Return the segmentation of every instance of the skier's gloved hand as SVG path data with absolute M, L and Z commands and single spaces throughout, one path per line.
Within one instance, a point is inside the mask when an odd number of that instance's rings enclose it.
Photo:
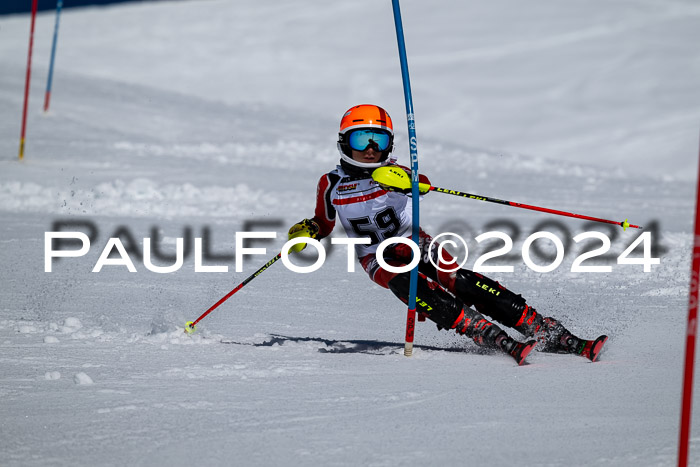
M 395 187 L 379 183 L 380 187 L 387 191 L 397 192 L 409 195 L 413 194 L 412 193 L 412 188 L 402 189 Z M 430 191 L 431 185 L 423 183 L 419 183 L 419 194 L 424 195 Z
M 411 188 L 406 189 L 402 189 L 394 186 L 382 184 L 383 183 L 378 183 L 380 187 L 386 191 L 396 192 L 406 194 L 411 194 L 412 191 Z
M 424 183 L 419 183 L 419 194 L 423 195 L 431 191 L 432 186 L 430 184 Z
M 406 194 L 412 194 L 412 184 L 409 175 L 402 168 L 394 166 L 383 166 L 374 170 L 371 177 L 384 189 L 388 191 L 398 192 Z M 430 191 L 430 184 L 424 183 L 419 183 L 419 193 L 424 194 Z
M 295 224 L 289 229 L 288 236 L 288 240 L 300 237 L 309 237 L 315 239 L 318 235 L 320 229 L 318 225 L 315 221 L 309 219 L 305 219 Z M 297 252 L 301 251 L 306 247 L 307 243 L 299 243 L 291 246 L 289 252 Z

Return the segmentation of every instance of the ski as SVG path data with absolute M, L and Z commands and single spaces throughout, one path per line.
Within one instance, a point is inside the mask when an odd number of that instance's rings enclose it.
M 608 339 L 608 335 L 602 335 L 595 339 L 591 340 L 582 339 L 571 335 L 569 335 L 564 338 L 561 346 L 551 350 L 544 349 L 543 351 L 547 352 L 547 351 L 556 353 L 580 355 L 594 362 L 597 360 L 602 350 L 604 345 Z
M 603 347 L 608 339 L 608 336 L 602 335 L 597 338 L 593 340 L 581 340 L 581 345 L 577 353 L 580 355 L 589 359 L 593 362 L 597 361 L 598 358 Z
M 516 342 L 512 349 L 511 348 L 508 352 L 515 360 L 518 364 L 520 366 L 524 364 L 526 358 L 529 354 L 535 347 L 537 343 L 537 341 L 533 339 L 524 343 Z

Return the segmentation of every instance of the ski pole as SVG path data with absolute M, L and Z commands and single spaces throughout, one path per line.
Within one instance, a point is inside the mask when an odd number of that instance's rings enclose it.
M 273 258 L 256 271 L 213 305 L 193 322 L 191 321 L 186 323 L 184 331 L 188 334 L 192 334 L 196 329 L 196 324 L 199 322 L 223 303 L 243 287 L 267 269 L 281 258 L 282 253 L 280 252 Z
M 629 224 L 627 219 L 621 222 L 562 211 L 520 203 L 493 198 L 485 196 L 432 186 L 426 183 L 419 183 L 419 192 L 422 194 L 432 191 L 477 200 L 548 213 L 563 216 L 604 223 L 619 225 L 625 230 L 629 227 L 639 229 L 644 229 L 637 225 Z M 411 182 L 408 178 L 407 173 L 402 169 L 390 166 L 383 166 L 374 170 L 372 174 L 373 179 L 387 190 L 396 190 L 405 193 L 410 193 L 412 188 Z
M 637 225 L 629 224 L 627 219 L 621 222 L 562 211 L 520 203 L 498 199 L 485 196 L 432 186 L 426 183 L 419 183 L 419 192 L 422 194 L 432 191 L 477 200 L 548 213 L 563 216 L 604 223 L 619 225 L 625 230 L 629 227 L 640 229 L 644 228 Z M 392 166 L 383 166 L 374 170 L 371 177 L 381 186 L 388 190 L 395 190 L 404 193 L 412 193 L 412 184 L 408 177 L 407 173 L 403 169 Z
M 547 208 L 509 201 L 453 190 L 432 186 L 422 183 L 421 192 L 429 191 L 433 191 L 466 198 L 495 203 L 520 208 L 543 212 L 563 216 L 604 223 L 619 225 L 625 230 L 629 227 L 639 229 L 644 229 L 641 226 L 630 224 L 627 219 L 621 222 L 583 215 Z

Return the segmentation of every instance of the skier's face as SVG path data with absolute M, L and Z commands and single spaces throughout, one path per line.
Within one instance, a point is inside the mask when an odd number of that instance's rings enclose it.
M 380 162 L 383 153 L 380 151 L 375 151 L 374 147 L 369 146 L 365 151 L 352 150 L 352 159 L 359 162 L 366 163 L 375 163 Z

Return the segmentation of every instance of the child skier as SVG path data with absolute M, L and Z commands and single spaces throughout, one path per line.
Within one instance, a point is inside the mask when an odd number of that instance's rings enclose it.
M 394 273 L 381 268 L 376 258 L 377 247 L 383 240 L 393 237 L 410 237 L 412 224 L 410 196 L 395 187 L 377 183 L 371 175 L 376 168 L 387 166 L 409 171 L 395 164 L 396 160 L 391 155 L 393 148 L 393 125 L 387 111 L 375 105 L 359 105 L 348 110 L 341 119 L 338 144 L 340 164 L 336 169 L 322 176 L 318 182 L 315 215 L 310 219 L 304 219 L 290 228 L 288 238 L 307 237 L 321 239 L 331 234 L 338 216 L 349 238 L 370 238 L 370 245 L 356 245 L 356 252 L 362 266 L 373 281 L 390 290 L 404 303 L 408 302 L 410 272 Z M 454 329 L 458 333 L 471 338 L 479 345 L 503 350 L 521 364 L 539 340 L 543 351 L 578 354 L 595 361 L 608 337 L 603 335 L 592 341 L 577 338 L 554 318 L 544 317 L 526 303 L 525 299 L 485 276 L 466 269 L 449 272 L 442 271 L 453 269 L 450 255 L 442 248 L 440 258 L 435 244 L 429 249 L 432 238 L 421 230 L 419 245 L 421 256 L 417 293 L 421 311 L 441 329 Z M 391 266 L 402 266 L 411 263 L 412 253 L 407 244 L 395 244 L 384 251 L 383 257 Z M 518 331 L 530 339 L 523 343 L 514 340 L 496 324 L 486 319 L 484 315 Z M 302 243 L 291 248 L 298 252 L 307 245 Z M 428 178 L 420 174 L 420 182 L 429 184 Z

